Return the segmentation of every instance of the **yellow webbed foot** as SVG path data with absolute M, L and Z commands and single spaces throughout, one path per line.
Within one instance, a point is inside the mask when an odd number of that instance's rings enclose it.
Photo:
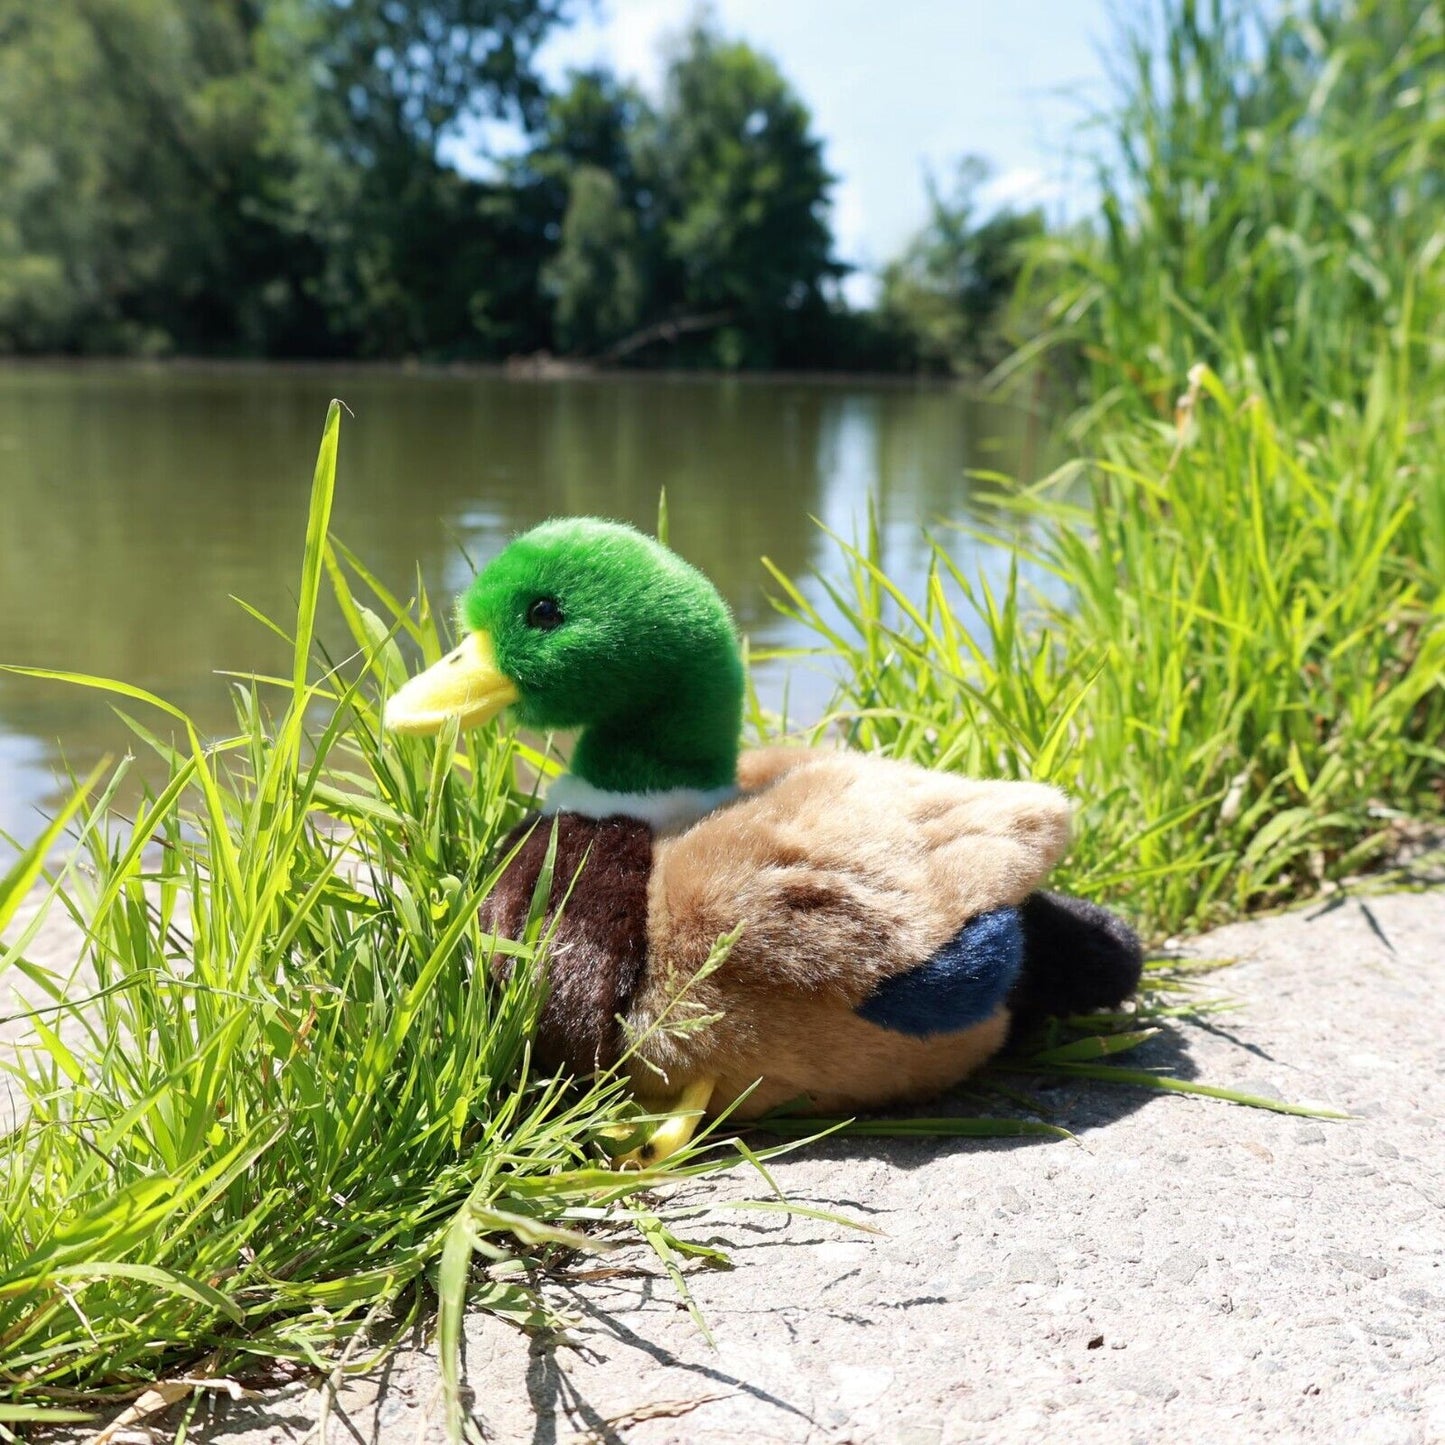
M 613 1160 L 615 1168 L 638 1170 L 652 1167 L 673 1155 L 690 1142 L 711 1099 L 715 1086 L 715 1080 L 705 1079 L 696 1081 L 682 1089 L 675 1097 L 661 1100 L 639 1098 L 639 1102 L 649 1113 L 670 1116 L 658 1125 L 645 1142 Z

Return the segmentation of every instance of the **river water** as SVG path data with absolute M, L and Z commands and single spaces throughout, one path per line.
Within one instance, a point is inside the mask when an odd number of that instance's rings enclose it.
M 384 583 L 408 597 L 417 567 L 436 597 L 449 597 L 470 579 L 465 554 L 484 560 L 512 533 L 551 515 L 592 513 L 655 528 L 659 491 L 666 487 L 672 546 L 714 578 L 756 648 L 811 643 L 771 608 L 764 554 L 820 597 L 816 574 L 838 573 L 837 550 L 822 528 L 855 538 L 876 503 L 890 572 L 905 583 L 920 576 L 928 553 L 921 526 L 947 519 L 998 530 L 1000 517 L 979 511 L 969 469 L 1038 475 L 1039 428 L 1020 410 L 933 385 L 651 376 L 549 379 L 353 368 L 14 365 L 0 368 L 0 661 L 118 677 L 163 696 L 218 733 L 232 718 L 223 671 L 284 670 L 283 647 L 231 599 L 237 596 L 284 621 L 292 610 L 314 457 L 329 398 L 345 399 L 334 530 Z M 0 830 L 22 840 L 35 836 L 64 793 L 55 771 L 126 751 L 129 735 L 100 694 L 0 673 Z M 763 699 L 801 719 L 821 713 L 830 689 L 824 666 L 768 661 L 756 673 Z M 1007 564 L 1004 546 L 945 528 L 949 551 L 996 581 Z

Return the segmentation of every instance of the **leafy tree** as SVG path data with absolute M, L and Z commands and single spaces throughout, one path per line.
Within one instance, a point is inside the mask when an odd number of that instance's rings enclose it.
M 1005 314 L 1015 293 L 1028 242 L 1044 231 L 1040 212 L 1001 211 L 979 220 L 978 190 L 990 175 L 988 165 L 974 156 L 958 161 L 951 190 L 944 193 L 931 175 L 927 179 L 929 220 L 883 273 L 880 312 L 884 324 L 906 337 L 919 363 L 927 368 L 962 372 L 988 368 L 1004 358 L 1012 347 L 1002 328 Z
M 517 329 L 491 314 L 508 312 L 515 299 L 477 263 L 526 250 L 528 216 L 512 213 L 495 189 L 468 183 L 440 160 L 438 147 L 470 118 L 510 116 L 530 124 L 541 118 L 545 93 L 532 67 L 536 50 L 551 28 L 569 17 L 571 0 L 269 0 L 279 56 L 306 59 L 304 90 L 294 107 L 295 129 L 285 144 L 297 163 L 291 205 L 321 241 L 326 261 L 317 284 L 325 308 L 347 349 L 378 356 L 424 351 L 456 355 L 487 346 L 475 324 L 479 319 L 494 345 Z M 529 268 L 525 289 L 535 290 L 535 268 Z
M 571 173 L 580 166 L 594 167 L 614 177 L 625 205 L 634 210 L 640 208 L 639 181 L 633 155 L 636 134 L 643 123 L 651 123 L 652 112 L 643 94 L 602 67 L 570 72 L 566 88 L 548 97 L 536 141 L 523 160 L 511 170 L 514 181 L 520 185 L 544 183 L 559 216 L 569 202 Z
M 514 196 L 545 218 L 543 244 L 552 254 L 539 271 L 540 296 L 547 309 L 554 349 L 588 357 L 606 349 L 637 325 L 647 307 L 656 270 L 655 258 L 642 232 L 647 208 L 633 160 L 633 144 L 639 122 L 652 114 L 643 96 L 603 68 L 573 72 L 565 89 L 549 97 L 536 144 L 507 170 Z
M 549 348 L 587 356 L 738 366 L 805 364 L 865 354 L 869 330 L 837 307 L 827 210 L 830 179 L 807 111 L 770 59 L 698 22 L 672 55 L 658 106 L 602 70 L 576 73 L 558 95 L 546 96 L 533 68 L 537 47 L 577 0 L 26 0 L 0 1 L 0 346 L 21 351 L 169 351 L 280 355 L 495 357 Z M 442 160 L 442 145 L 472 118 L 512 116 L 538 137 L 528 153 L 487 183 L 466 179 Z
M 440 142 L 470 116 L 504 113 L 535 120 L 543 97 L 531 61 L 546 30 L 566 17 L 568 0 L 93 0 L 0 0 L 0 152 L 12 162 L 0 172 L 0 345 L 23 350 L 233 350 L 265 354 L 458 350 L 486 343 L 473 318 L 509 312 L 508 267 L 494 291 L 485 263 L 536 251 L 535 216 L 500 203 L 496 190 L 468 183 L 437 160 Z M 536 261 L 531 262 L 524 288 L 535 312 Z M 505 321 L 488 324 L 496 341 L 515 330 Z
M 726 41 L 705 21 L 691 28 L 671 57 L 659 107 L 603 69 L 576 72 L 562 92 L 550 98 L 537 142 L 510 173 L 516 187 L 535 193 L 554 219 L 548 229 L 557 249 L 540 274 L 557 349 L 583 355 L 730 366 L 786 364 L 816 357 L 833 314 L 823 292 L 842 270 L 832 259 L 827 213 L 828 176 L 808 112 L 772 62 L 743 43 Z
M 395 157 L 435 159 L 438 145 L 467 117 L 516 114 L 535 121 L 541 114 L 545 94 L 532 66 L 536 50 L 553 26 L 570 18 L 571 0 L 319 0 L 269 0 L 311 64 L 317 124 L 361 167 L 383 166 Z
M 656 212 L 651 220 L 663 242 L 661 289 L 671 310 L 720 313 L 728 319 L 711 344 L 709 359 L 727 365 L 776 363 L 801 315 L 821 304 L 824 284 L 843 270 L 831 259 L 832 239 L 827 219 L 828 193 L 833 180 L 823 164 L 821 143 L 812 133 L 809 112 L 772 61 L 742 42 L 725 40 L 705 22 L 692 27 L 668 65 L 661 109 L 639 125 L 635 161 Z
M 624 205 L 618 180 L 598 166 L 581 165 L 571 173 L 570 198 L 563 222 L 559 250 L 543 271 L 543 283 L 554 298 L 554 324 L 561 349 L 593 354 L 636 328 L 642 310 L 644 279 L 638 253 L 637 217 Z
M 18 349 L 142 349 L 169 344 L 168 313 L 201 297 L 226 252 L 236 178 L 245 166 L 245 134 L 256 124 L 256 96 L 244 81 L 252 17 L 245 7 L 214 0 L 181 5 L 169 0 L 0 0 L 0 150 L 10 161 L 0 181 L 0 337 Z

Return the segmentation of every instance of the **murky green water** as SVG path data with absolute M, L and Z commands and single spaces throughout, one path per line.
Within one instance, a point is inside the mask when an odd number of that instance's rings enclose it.
M 217 731 L 231 719 L 222 670 L 274 671 L 285 661 L 279 643 L 229 599 L 234 595 L 284 619 L 298 572 L 310 475 L 328 398 L 340 395 L 356 415 L 343 423 L 335 530 L 385 582 L 407 595 L 417 565 L 436 593 L 450 595 L 469 578 L 462 550 L 485 559 L 509 533 L 554 514 L 595 513 L 654 527 L 659 489 L 666 486 L 673 546 L 713 576 L 757 646 L 801 641 L 768 605 L 764 553 L 792 575 L 833 567 L 833 547 L 811 517 L 851 537 L 876 499 L 895 576 L 916 575 L 925 555 L 919 522 L 970 518 L 969 467 L 1036 472 L 1036 430 L 1018 410 L 982 405 L 951 389 L 858 384 L 642 377 L 545 381 L 363 370 L 203 369 L 44 366 L 0 368 L 0 660 L 120 677 L 168 698 Z M 0 830 L 32 837 L 61 794 L 53 775 L 63 759 L 78 770 L 126 748 L 128 735 L 100 695 L 0 674 Z M 828 689 L 823 677 L 799 675 L 788 690 L 792 713 L 819 711 Z M 959 533 L 949 545 L 990 572 L 1002 560 Z M 783 666 L 764 665 L 759 686 L 770 701 L 783 696 Z

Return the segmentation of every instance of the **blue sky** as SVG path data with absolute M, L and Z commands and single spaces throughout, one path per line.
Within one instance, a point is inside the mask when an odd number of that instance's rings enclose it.
M 810 107 L 835 176 L 833 223 L 841 258 L 864 267 L 880 265 L 898 250 L 924 217 L 924 165 L 945 173 L 951 159 L 968 151 L 986 156 L 997 168 L 991 199 L 1040 201 L 1054 211 L 1070 209 L 1088 190 L 1081 168 L 1067 157 L 1087 102 L 1104 97 L 1101 46 L 1112 33 L 1108 0 L 743 0 L 714 0 L 712 10 L 724 32 L 744 38 L 773 57 Z M 691 0 L 599 0 L 576 25 L 553 36 L 542 55 L 542 70 L 555 81 L 568 69 L 602 61 L 656 94 L 665 40 L 685 26 L 696 8 Z

